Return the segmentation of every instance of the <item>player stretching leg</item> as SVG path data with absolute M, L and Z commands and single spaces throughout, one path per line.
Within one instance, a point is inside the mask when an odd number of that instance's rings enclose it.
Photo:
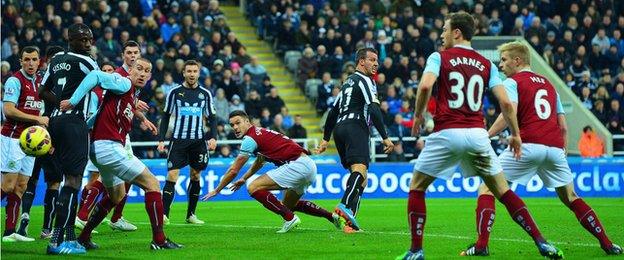
M 153 236 L 152 237 L 151 249 L 176 249 L 182 247 L 167 239 L 163 231 L 163 206 L 160 191 L 159 181 L 155 177 L 143 163 L 135 157 L 128 158 L 124 148 L 125 138 L 131 129 L 134 112 L 136 108 L 136 92 L 145 86 L 151 75 L 151 65 L 147 59 L 138 59 L 130 70 L 129 78 L 122 77 L 118 74 L 109 74 L 99 71 L 90 72 L 69 100 L 63 100 L 60 106 L 63 111 L 72 109 L 84 95 L 97 85 L 107 90 L 101 107 L 95 118 L 93 128 L 92 158 L 93 162 L 100 171 L 102 180 L 108 192 L 108 196 L 106 196 L 98 203 L 79 237 L 79 243 L 88 249 L 94 249 L 98 246 L 91 241 L 91 232 L 104 218 L 113 207 L 122 200 L 125 195 L 125 182 L 136 184 L 145 191 L 145 206 L 151 223 Z M 141 114 L 137 114 L 143 125 L 157 134 L 157 128 Z
M 507 180 L 521 184 L 525 186 L 536 173 L 547 187 L 555 189 L 562 203 L 572 210 L 583 227 L 599 240 L 602 249 L 608 254 L 617 255 L 622 253 L 622 248 L 610 241 L 594 210 L 576 195 L 574 188 L 573 177 L 567 162 L 565 149 L 567 144 L 566 136 L 567 130 L 564 112 L 557 92 L 548 80 L 530 70 L 530 56 L 528 46 L 518 42 L 504 44 L 499 47 L 501 58 L 500 67 L 507 77 L 503 83 L 511 100 L 516 108 L 521 135 L 523 141 L 522 156 L 519 161 L 514 159 L 511 151 L 505 150 L 499 157 Z M 488 244 L 492 225 L 494 221 L 494 198 L 485 185 L 480 185 L 476 211 L 478 236 L 477 242 L 463 251 L 461 255 L 489 255 Z M 491 136 L 495 136 L 507 126 L 503 119 L 500 115 L 487 133 Z M 552 110 L 556 107 L 556 113 Z
M 253 175 L 263 167 L 265 160 L 274 163 L 278 168 L 270 171 L 251 182 L 248 187 L 249 194 L 266 208 L 279 215 L 285 220 L 282 228 L 276 233 L 286 233 L 300 224 L 300 219 L 292 211 L 298 211 L 311 215 L 324 218 L 335 225 L 337 229 L 342 229 L 342 219 L 335 213 L 331 213 L 310 201 L 300 199 L 309 185 L 313 183 L 317 172 L 316 163 L 308 156 L 309 152 L 285 136 L 277 132 L 253 126 L 245 112 L 238 110 L 229 114 L 230 125 L 234 130 L 237 138 L 242 138 L 241 150 L 234 163 L 230 167 L 217 187 L 201 199 L 206 200 L 215 196 L 233 180 L 251 156 L 257 155 L 257 159 L 245 174 L 230 187 L 232 191 L 238 190 Z M 284 198 L 281 202 L 270 192 L 272 190 L 286 190 Z
M 201 171 L 207 168 L 209 157 L 209 150 L 214 151 L 216 147 L 217 126 L 216 111 L 211 93 L 199 84 L 199 72 L 202 64 L 194 60 L 187 60 L 183 67 L 184 83 L 170 91 L 167 96 L 160 128 L 160 139 L 157 149 L 161 152 L 165 152 L 164 141 L 171 115 L 175 114 L 176 118 L 169 148 L 167 160 L 168 171 L 165 185 L 163 189 L 163 195 L 165 218 L 165 224 L 169 223 L 169 211 L 175 195 L 175 187 L 181 168 L 190 165 L 190 179 L 188 187 L 188 202 L 186 218 L 186 223 L 193 224 L 205 224 L 195 214 L 197 203 L 199 199 Z M 204 133 L 204 119 L 209 120 L 210 132 Z
M 375 84 L 371 77 L 377 70 L 378 65 L 377 58 L 377 51 L 373 48 L 362 48 L 357 51 L 356 56 L 357 67 L 355 73 L 349 76 L 343 85 L 340 93 L 329 113 L 325 125 L 323 139 L 315 153 L 322 153 L 326 149 L 333 131 L 334 139 L 343 167 L 351 172 L 341 201 L 336 208 L 336 212 L 348 221 L 344 231 L 348 233 L 360 230 L 360 227 L 356 221 L 356 217 L 362 195 L 367 184 L 367 171 L 370 158 L 369 147 L 370 132 L 367 120 L 371 119 L 375 127 L 382 136 L 385 154 L 392 152 L 394 146 L 388 137 L 384 126 Z
M 5 226 L 2 242 L 30 242 L 35 240 L 16 233 L 15 227 L 19 216 L 21 199 L 33 170 L 35 158 L 24 153 L 20 147 L 19 138 L 24 129 L 33 125 L 48 125 L 49 118 L 39 116 L 43 104 L 38 97 L 37 90 L 38 85 L 41 81 L 41 77 L 36 73 L 40 62 L 38 48 L 33 46 L 25 46 L 20 53 L 20 63 L 22 68 L 9 78 L 4 86 L 3 107 L 7 120 L 2 127 L 0 139 L 2 159 L 0 169 L 2 173 L 2 199 L 7 198 Z
M 47 188 L 44 197 L 44 214 L 43 225 L 40 238 L 47 239 L 51 237 L 52 226 L 54 218 L 55 204 L 58 198 L 59 187 L 63 177 L 54 166 L 50 155 L 46 155 L 35 158 L 32 175 L 28 182 L 26 190 L 22 198 L 22 214 L 19 228 L 16 233 L 26 237 L 28 233 L 28 229 L 30 218 L 30 212 L 41 170 L 43 169 L 44 173 L 44 178 Z M 48 61 L 57 53 L 65 50 L 59 46 L 48 46 L 46 49 L 46 56 Z M 44 106 L 43 116 L 51 116 L 53 106 Z
M 470 41 L 474 33 L 474 20 L 470 14 L 463 12 L 448 15 L 443 28 L 442 39 L 445 50 L 431 54 L 427 61 L 426 67 L 418 89 L 415 108 L 415 121 L 412 131 L 414 135 L 418 135 L 423 118 L 423 114 L 434 84 L 439 78 L 439 92 L 437 96 L 437 105 L 434 117 L 435 126 L 434 133 L 428 136 L 427 142 L 415 165 L 410 187 L 407 211 L 408 221 L 411 233 L 411 249 L 396 259 L 425 259 L 422 244 L 426 217 L 425 192 L 428 186 L 437 178 L 450 179 L 459 163 L 464 177 L 480 176 L 498 200 L 505 205 L 513 220 L 525 230 L 533 239 L 541 255 L 554 259 L 563 258 L 563 253 L 545 240 L 527 209 L 525 203 L 509 188 L 498 160 L 490 144 L 487 132 L 483 127 L 482 99 L 486 84 L 500 102 L 503 115 L 511 129 L 510 148 L 516 158 L 520 157 L 521 139 L 517 120 L 512 105 L 498 76 L 498 71 L 492 62 L 482 56 L 470 47 Z

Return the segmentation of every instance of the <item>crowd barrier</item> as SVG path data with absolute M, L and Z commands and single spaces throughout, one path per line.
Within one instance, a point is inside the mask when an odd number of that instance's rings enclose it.
M 617 197 L 624 198 L 624 158 L 588 159 L 570 158 L 569 163 L 574 175 L 574 184 L 579 195 L 585 197 Z M 368 185 L 365 191 L 364 198 L 406 198 L 412 173 L 413 164 L 407 163 L 372 163 L 368 176 Z M 314 157 L 318 164 L 318 172 L 315 183 L 308 188 L 305 197 L 309 199 L 334 199 L 338 201 L 341 197 L 348 177 L 345 170 L 336 162 L 337 158 L 330 156 Z M 428 189 L 428 198 L 458 198 L 463 197 L 474 198 L 481 180 L 477 178 L 462 179 L 458 170 L 451 180 L 436 180 Z M 212 159 L 208 168 L 202 173 L 201 184 L 201 194 L 205 194 L 216 187 L 220 179 L 226 171 L 233 159 Z M 551 197 L 556 196 L 554 190 L 545 188 L 542 182 L 536 177 L 526 186 L 512 184 L 513 189 L 522 197 Z M 144 160 L 145 163 L 161 182 L 161 187 L 164 186 L 167 171 L 165 160 Z M 175 188 L 176 192 L 175 201 L 187 201 L 188 167 L 182 170 Z M 213 198 L 214 201 L 224 201 L 247 200 L 251 199 L 246 190 L 242 189 L 233 193 L 225 188 L 218 197 Z M 134 185 L 129 192 L 128 202 L 143 202 L 144 192 Z M 41 205 L 46 188 L 41 177 L 36 192 L 35 205 Z M 258 174 L 266 172 L 274 167 L 268 163 Z M 249 164 L 239 172 L 239 177 L 243 175 Z M 87 176 L 84 177 L 83 186 L 87 180 Z M 254 176 L 248 182 L 252 182 Z

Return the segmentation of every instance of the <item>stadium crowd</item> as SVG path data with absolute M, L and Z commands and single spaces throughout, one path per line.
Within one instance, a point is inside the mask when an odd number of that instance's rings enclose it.
M 477 25 L 476 35 L 487 36 L 508 35 L 524 37 L 579 97 L 582 103 L 614 134 L 624 134 L 624 116 L 622 106 L 624 99 L 624 45 L 624 4 L 620 1 L 581 1 L 477 0 L 473 1 L 435 0 L 410 1 L 406 0 L 384 1 L 311 1 L 307 2 L 254 0 L 247 7 L 248 16 L 257 28 L 258 37 L 273 42 L 278 53 L 294 50 L 303 52 L 296 71 L 300 87 L 304 88 L 308 79 L 319 78 L 323 81 L 318 87 L 317 111 L 323 113 L 336 95 L 335 82 L 339 82 L 354 70 L 353 61 L 354 50 L 363 47 L 374 47 L 379 51 L 380 69 L 376 77 L 379 95 L 391 136 L 400 137 L 409 136 L 416 88 L 427 57 L 440 48 L 442 27 L 446 13 L 463 10 L 472 14 Z M 484 101 L 487 125 L 491 125 L 498 113 L 497 102 L 490 97 Z M 410 143 L 408 149 L 416 157 L 421 146 Z M 492 145 L 502 148 L 504 143 L 495 140 Z M 278 30 L 266 30 L 277 26 Z
M 322 115 L 336 97 L 341 80 L 354 71 L 353 55 L 358 47 L 375 47 L 379 52 L 380 67 L 376 78 L 382 110 L 391 136 L 402 138 L 408 136 L 412 121 L 415 93 L 427 57 L 439 48 L 444 15 L 464 9 L 473 15 L 478 27 L 477 35 L 513 35 L 525 37 L 576 94 L 584 105 L 614 134 L 624 134 L 624 38 L 624 3 L 620 1 L 488 0 L 460 1 L 453 0 L 333 1 L 252 0 L 247 2 L 247 17 L 257 29 L 258 38 L 272 42 L 277 53 L 295 50 L 303 52 L 296 71 L 297 85 L 304 89 L 307 79 L 320 79 L 315 108 Z M 225 121 L 230 110 L 243 108 L 254 118 L 254 123 L 299 138 L 307 136 L 299 115 L 290 115 L 266 71 L 257 57 L 251 56 L 229 28 L 217 0 L 187 1 L 8 1 L 2 6 L 1 51 L 1 76 L 3 83 L 19 65 L 19 49 L 32 44 L 43 50 L 50 45 L 66 45 L 68 25 L 82 21 L 93 29 L 95 42 L 92 54 L 99 63 L 110 62 L 121 66 L 121 47 L 128 39 L 140 43 L 142 55 L 154 64 L 153 78 L 139 97 L 151 106 L 147 116 L 152 122 L 159 122 L 166 95 L 173 87 L 182 82 L 182 66 L 185 60 L 196 59 L 202 63 L 200 82 L 214 94 L 219 120 L 219 139 L 233 138 Z M 425 142 L 401 142 L 392 160 L 403 160 L 416 157 Z M 493 98 L 486 96 L 483 103 L 488 127 L 498 115 L 498 106 Z M 132 141 L 153 141 L 157 139 L 136 123 Z M 135 149 L 140 158 L 159 157 L 152 147 Z M 236 149 L 225 145 L 218 149 L 218 156 L 233 157 Z M 502 140 L 492 142 L 500 151 L 505 145 Z M 425 128 L 425 134 L 433 129 L 430 121 Z M 428 110 L 436 108 L 432 100 Z
M 123 62 L 121 55 L 123 43 L 132 40 L 139 43 L 142 56 L 150 60 L 154 67 L 152 78 L 140 95 L 140 99 L 147 102 L 151 107 L 146 115 L 151 122 L 160 122 L 167 93 L 183 81 L 182 71 L 185 60 L 195 59 L 202 63 L 200 83 L 214 95 L 219 122 L 219 139 L 234 139 L 229 127 L 226 127 L 228 114 L 235 109 L 244 109 L 253 117 L 256 124 L 276 130 L 294 138 L 306 138 L 307 134 L 300 115 L 290 115 L 265 69 L 254 56 L 247 55 L 245 48 L 226 24 L 226 19 L 219 7 L 219 1 L 150 1 L 9 1 L 2 4 L 1 53 L 1 76 L 3 84 L 19 66 L 19 52 L 22 47 L 33 45 L 44 51 L 49 46 L 57 45 L 67 47 L 67 28 L 74 23 L 84 23 L 90 26 L 94 35 L 92 55 L 100 65 L 108 62 L 120 67 Z M 136 121 L 130 138 L 134 141 L 156 141 L 157 137 L 144 129 Z M 161 156 L 153 147 L 136 147 L 135 152 L 139 158 L 153 158 Z M 235 157 L 235 148 L 223 144 L 216 152 L 217 157 Z M 45 71 L 47 63 L 43 60 L 40 70 Z

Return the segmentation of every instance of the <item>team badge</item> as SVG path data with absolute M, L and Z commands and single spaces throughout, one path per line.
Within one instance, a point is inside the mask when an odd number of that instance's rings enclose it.
M 199 93 L 198 97 L 200 98 L 198 99 L 204 99 L 205 97 L 203 93 Z

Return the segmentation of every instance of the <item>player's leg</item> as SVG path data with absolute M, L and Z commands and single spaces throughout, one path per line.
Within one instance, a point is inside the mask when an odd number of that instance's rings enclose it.
M 162 198 L 160 192 L 160 183 L 150 171 L 137 159 L 136 160 L 135 165 L 143 165 L 143 169 L 139 175 L 135 177 L 132 183 L 137 185 L 145 191 L 145 208 L 150 220 L 152 231 L 152 240 L 150 248 L 154 250 L 165 249 L 177 249 L 182 247 L 182 245 L 177 244 L 167 238 L 163 230 L 164 223 L 163 222 L 164 211 Z
M 2 240 L 4 242 L 15 242 L 17 241 L 10 236 L 15 232 L 15 227 L 17 222 L 19 209 L 20 205 L 20 198 L 15 192 L 17 184 L 17 180 L 19 175 L 16 173 L 12 173 L 2 172 L 2 189 L 5 193 L 7 198 L 7 204 L 5 210 L 6 217 L 5 220 L 5 229 Z
M 31 176 L 28 181 L 24 194 L 22 196 L 22 201 L 21 205 L 22 209 L 22 213 L 19 227 L 17 233 L 23 236 L 27 236 L 29 223 L 30 219 L 30 211 L 34 198 L 36 190 L 36 186 L 39 179 L 41 168 L 41 161 L 39 158 L 35 158 L 35 160 Z
M 552 188 L 554 187 L 560 200 L 573 212 L 582 226 L 590 233 L 597 238 L 603 250 L 608 254 L 622 254 L 622 250 L 620 246 L 612 243 L 594 210 L 581 198 L 575 192 L 573 180 L 573 176 L 569 167 L 564 150 L 556 147 L 547 147 L 546 158 L 538 171 L 538 174 L 544 183 L 546 187 Z
M 186 223 L 197 224 L 204 224 L 204 221 L 198 219 L 195 213 L 201 189 L 200 185 L 201 171 L 191 167 L 190 172 L 190 179 L 189 184 L 187 189 L 188 197 L 188 202 L 186 218 Z
M 209 157 L 209 155 L 206 142 L 203 140 L 199 140 L 193 143 L 189 148 L 188 156 L 190 168 L 190 181 L 187 189 L 188 197 L 188 202 L 186 218 L 186 223 L 197 224 L 204 224 L 204 221 L 198 219 L 195 213 L 201 189 L 200 184 L 201 172 L 207 168 Z
M 171 140 L 171 144 L 168 151 L 167 163 L 168 171 L 165 185 L 163 189 L 162 199 L 163 199 L 164 208 L 165 224 L 169 224 L 169 216 L 170 208 L 175 196 L 175 186 L 179 175 L 180 169 L 187 165 L 188 165 L 188 156 L 186 152 L 186 143 L 182 140 Z
M 296 211 L 304 213 L 308 215 L 314 216 L 327 219 L 331 223 L 339 229 L 342 229 L 342 220 L 338 214 L 330 212 L 312 202 L 313 201 L 299 199 L 304 195 L 300 194 L 293 190 L 287 189 L 285 193 L 282 203 L 294 212 Z
M 407 214 L 411 237 L 411 242 L 410 249 L 403 254 L 397 257 L 396 259 L 424 259 L 423 245 L 424 229 L 426 221 L 426 212 L 425 193 L 427 188 L 435 179 L 435 177 L 422 173 L 415 169 L 413 175 L 410 185 L 410 189 L 408 197 Z
M 128 193 L 132 185 L 131 183 L 125 183 L 124 186 L 125 191 L 124 196 L 120 201 L 115 207 L 109 225 L 113 230 L 129 231 L 133 231 L 137 230 L 137 227 L 123 218 L 123 210 L 127 201 Z
M 127 197 L 130 189 L 132 185 L 131 183 L 125 183 L 125 196 L 116 206 L 113 212 L 110 223 L 109 223 L 111 228 L 123 231 L 133 231 L 137 230 L 137 227 L 129 222 L 123 218 L 123 210 L 127 201 Z M 134 155 L 129 135 L 127 135 L 126 140 L 124 148 L 129 159 L 135 156 Z
M 44 198 L 44 217 L 42 225 L 42 231 L 40 237 L 43 239 L 47 239 L 51 238 L 53 225 L 55 216 L 56 204 L 58 200 L 59 191 L 60 187 L 60 183 L 63 179 L 62 173 L 60 172 L 59 168 L 52 159 L 52 156 L 43 157 L 42 166 L 44 173 L 44 179 L 47 185 L 46 192 Z
M 125 195 L 125 186 L 123 180 L 120 179 L 108 173 L 103 173 L 103 181 L 106 187 L 106 192 L 102 199 L 98 202 L 80 234 L 77 241 L 88 250 L 99 248 L 96 244 L 91 241 L 91 235 L 96 227 L 99 226 L 104 219 L 113 208 L 122 200 Z
M 269 210 L 281 216 L 285 220 L 284 227 L 288 226 L 288 229 L 279 231 L 286 232 L 299 224 L 300 220 L 296 215 L 270 192 L 272 190 L 281 190 L 285 188 L 276 183 L 273 179 L 269 177 L 267 172 L 267 174 L 262 175 L 248 185 L 248 191 L 251 196 Z M 283 166 L 273 170 L 271 171 L 279 171 Z
M 476 219 L 477 241 L 467 247 L 467 249 L 461 252 L 460 255 L 465 256 L 485 256 L 489 255 L 488 243 L 491 231 L 495 218 L 495 197 L 489 190 L 486 185 L 482 183 L 479 187 L 478 190 L 477 206 L 475 212 Z
M 81 187 L 83 174 L 85 168 L 88 160 L 87 156 L 89 153 L 89 135 L 87 126 L 82 118 L 72 115 L 68 115 L 55 118 L 51 120 L 49 130 L 52 138 L 55 142 L 54 160 L 56 160 L 64 177 L 64 185 L 60 190 L 56 206 L 56 217 L 53 232 L 48 249 L 48 254 L 61 254 L 68 250 L 67 254 L 75 254 L 86 253 L 85 249 L 76 242 L 76 235 L 74 229 L 78 200 L 78 192 Z
M 99 171 L 91 161 L 88 162 L 86 171 L 88 172 L 89 176 L 88 182 L 83 189 L 81 195 L 81 201 L 79 205 L 79 211 L 77 215 L 76 222 L 76 226 L 81 229 L 83 228 L 85 223 L 88 219 L 89 214 L 95 205 L 97 197 L 104 192 L 104 185 L 99 181 L 100 175 Z

